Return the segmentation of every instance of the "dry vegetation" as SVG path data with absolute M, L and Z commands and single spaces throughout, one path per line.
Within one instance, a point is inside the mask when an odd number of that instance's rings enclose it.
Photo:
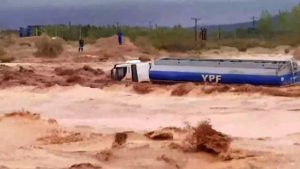
M 12 34 L 8 34 L 4 35 L 2 38 L 1 36 L 1 41 L 0 42 L 1 46 L 6 47 L 8 47 L 15 44 L 17 42 L 15 40 L 16 36 Z
M 140 36 L 142 37 L 137 37 L 137 38 L 134 43 L 135 44 L 141 49 L 143 53 L 150 54 L 157 54 L 158 52 L 159 51 L 155 48 L 153 46 L 150 40 L 146 37 Z
M 60 55 L 63 51 L 63 40 L 61 39 L 52 39 L 47 36 L 43 35 L 35 42 L 35 46 L 37 47 L 37 52 L 35 54 L 36 56 L 41 57 L 56 57 Z
M 5 63 L 12 62 L 15 58 L 11 56 L 8 55 L 7 52 L 6 53 L 3 47 L 7 47 L 8 44 L 8 46 L 12 44 L 9 44 L 15 42 L 9 39 L 11 38 L 7 39 L 5 38 L 1 40 L 0 43 L 0 59 L 1 63 Z

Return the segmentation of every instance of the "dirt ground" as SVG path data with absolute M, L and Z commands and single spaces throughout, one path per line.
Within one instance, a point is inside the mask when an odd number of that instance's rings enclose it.
M 9 54 L 16 55 L 24 50 L 23 56 L 28 52 L 28 56 L 20 57 L 13 63 L 5 63 L 0 66 L 0 169 L 151 169 L 201 169 L 300 169 L 300 86 L 291 86 L 278 88 L 270 87 L 258 87 L 247 85 L 239 86 L 235 85 L 181 84 L 172 85 L 119 83 L 111 81 L 109 75 L 109 70 L 114 64 L 130 58 L 136 58 L 143 53 L 131 43 L 114 51 L 107 46 L 115 42 L 108 38 L 99 40 L 96 44 L 87 47 L 87 52 L 83 54 L 76 53 L 76 49 L 70 43 L 64 54 L 65 58 L 61 56 L 52 60 L 35 58 L 29 53 L 35 49 L 17 49 Z M 250 57 L 290 57 L 283 52 L 286 47 L 280 47 L 274 51 L 258 49 L 252 49 L 244 53 L 240 53 L 231 48 L 225 47 L 217 51 L 204 51 L 209 57 L 227 56 Z M 187 141 L 191 132 L 196 129 L 192 126 L 207 120 L 218 133 L 210 132 L 206 129 L 198 130 L 205 138 L 195 140 L 204 142 L 202 146 L 197 145 L 197 152 L 187 149 Z M 229 138 L 228 149 L 222 148 L 224 140 L 223 135 Z M 111 56 L 103 61 L 104 53 Z M 216 147 L 220 152 L 212 152 Z M 89 58 L 81 60 L 83 56 Z

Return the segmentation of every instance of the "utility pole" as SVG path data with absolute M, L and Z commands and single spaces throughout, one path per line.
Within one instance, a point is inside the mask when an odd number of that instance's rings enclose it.
M 257 29 L 256 28 L 256 21 L 257 17 L 253 16 L 251 17 L 252 21 L 253 30 Z
M 195 24 L 195 29 L 194 27 L 195 35 L 195 41 L 199 40 L 198 39 L 197 36 L 198 38 L 197 34 L 198 36 L 198 21 L 202 20 L 200 19 L 202 18 L 192 18 L 190 19 L 194 20 Z
M 82 39 L 82 27 L 80 25 L 79 35 L 80 33 L 79 38 L 80 39 Z
M 218 25 L 218 40 L 222 39 L 221 38 L 221 27 L 222 26 Z
M 38 25 L 35 29 L 35 36 L 38 36 Z
M 118 22 L 116 22 L 116 29 L 119 30 L 119 27 L 120 23 Z
M 70 20 L 68 23 L 69 29 L 71 29 L 72 24 Z
M 253 33 L 252 31 L 253 35 L 253 38 L 255 38 L 256 22 L 257 17 L 253 16 L 252 18 L 251 16 L 252 22 L 253 29 L 252 27 L 253 31 L 252 29 Z
M 149 29 L 152 29 L 153 28 L 152 24 L 153 26 L 153 20 L 151 20 L 147 23 L 149 23 Z
M 55 25 L 55 37 L 57 37 L 57 25 Z

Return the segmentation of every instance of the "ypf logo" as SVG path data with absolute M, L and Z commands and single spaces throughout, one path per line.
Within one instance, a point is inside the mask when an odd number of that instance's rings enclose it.
M 218 83 L 222 80 L 222 76 L 220 75 L 202 75 L 203 81 L 205 82 L 209 82 Z

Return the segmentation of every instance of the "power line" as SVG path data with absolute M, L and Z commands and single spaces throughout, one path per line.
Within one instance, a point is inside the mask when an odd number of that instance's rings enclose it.
M 196 42 L 198 38 L 197 34 L 198 36 L 198 21 L 202 20 L 200 19 L 202 18 L 197 18 L 193 17 L 190 19 L 194 20 L 195 24 L 195 29 L 194 27 L 195 35 L 195 40 Z

